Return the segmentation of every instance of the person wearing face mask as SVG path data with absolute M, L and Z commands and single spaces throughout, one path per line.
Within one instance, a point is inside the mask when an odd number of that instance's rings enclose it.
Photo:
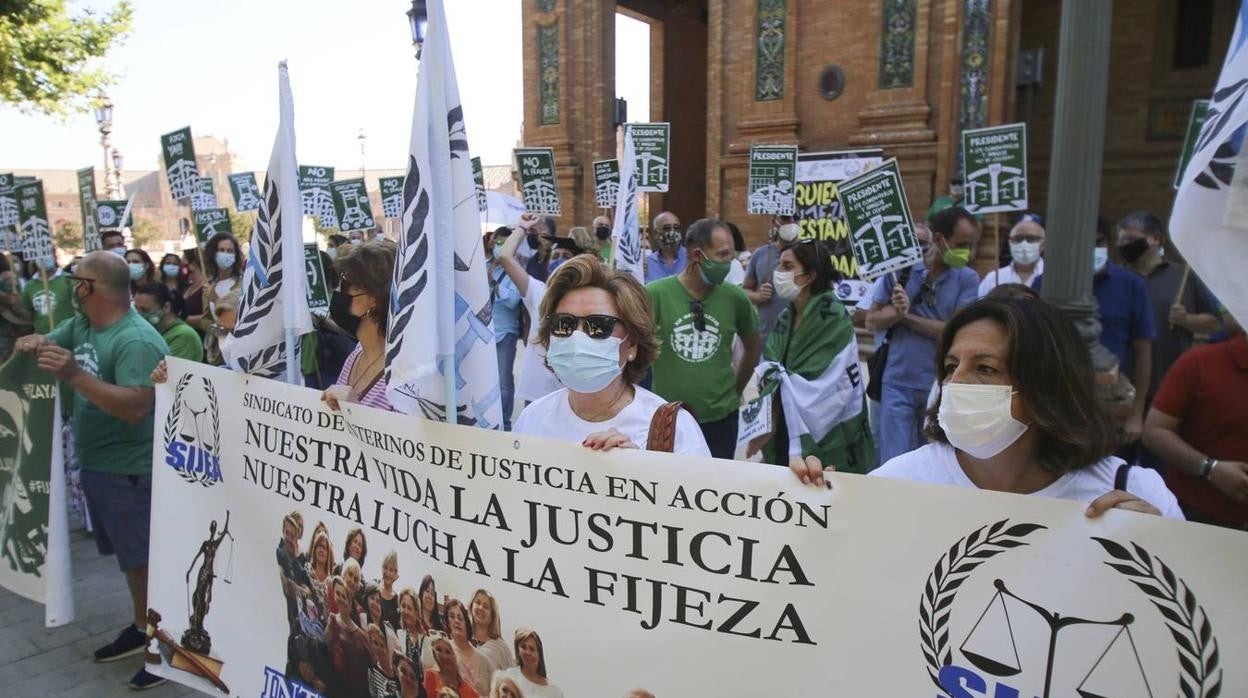
M 522 296 L 516 285 L 508 275 L 501 262 L 499 251 L 512 231 L 504 225 L 485 237 L 484 246 L 487 261 L 487 272 L 491 298 L 500 386 L 500 393 L 504 431 L 510 431 L 515 396 L 514 370 L 517 348 L 522 329 Z
M 218 315 L 215 307 L 221 299 L 231 296 L 236 297 L 241 294 L 243 265 L 243 260 L 237 240 L 229 232 L 221 232 L 212 236 L 203 248 L 204 271 L 207 278 L 203 299 L 205 312 L 201 320 L 201 327 L 205 332 L 205 347 L 206 361 L 213 365 L 222 365 L 223 361 L 219 348 L 219 338 L 211 330 L 213 325 L 218 325 Z
M 645 279 L 647 284 L 679 274 L 687 267 L 686 249 L 683 245 L 684 239 L 680 221 L 675 214 L 665 211 L 658 214 L 653 220 L 653 230 L 659 248 L 647 255 L 645 266 Z
M 940 392 L 926 419 L 926 434 L 932 443 L 888 461 L 870 475 L 1028 495 L 1072 500 L 1087 504 L 1086 515 L 1093 518 L 1114 507 L 1179 519 L 1184 518 L 1175 498 L 1155 471 L 1132 467 L 1112 455 L 1117 444 L 1113 424 L 1097 398 L 1090 356 L 1072 323 L 1046 301 L 1003 293 L 979 300 L 956 313 L 944 327 L 938 347 Z
M 606 214 L 597 216 L 593 219 L 591 229 L 596 241 L 595 247 L 602 262 L 612 267 L 614 248 L 612 237 L 612 221 Z
M 780 255 L 783 249 L 797 240 L 800 232 L 799 225 L 793 216 L 774 216 L 768 235 L 768 242 L 754 251 L 751 255 L 742 286 L 751 302 L 758 308 L 761 338 L 765 341 L 781 312 L 787 307 L 788 303 L 775 294 L 773 282 L 774 271 L 778 268 Z
M 34 333 L 47 334 L 61 322 L 69 318 L 73 313 L 71 284 L 59 268 L 54 253 L 35 260 L 36 270 L 35 274 L 22 290 L 20 318 L 33 326 Z
M 331 260 L 335 260 L 339 251 L 342 246 L 349 244 L 347 237 L 339 233 L 335 233 L 328 236 L 326 249 L 326 253 Z
M 713 455 L 720 458 L 733 459 L 737 443 L 738 415 L 741 394 L 751 377 L 761 351 L 757 312 L 741 288 L 724 283 L 735 255 L 732 237 L 726 226 L 716 219 L 702 219 L 691 225 L 685 237 L 688 263 L 680 274 L 653 282 L 646 286 L 654 310 L 654 320 L 662 350 L 653 367 L 653 391 L 667 400 L 683 402 L 695 414 Z M 735 372 L 731 358 L 734 337 L 740 337 L 744 351 Z
M 774 395 L 772 402 L 774 430 L 763 449 L 765 462 L 788 467 L 805 483 L 821 484 L 822 463 L 832 464 L 839 471 L 863 474 L 874 461 L 875 454 L 867 419 L 864 387 L 858 372 L 858 348 L 851 316 L 833 291 L 834 273 L 828 251 L 818 242 L 810 238 L 785 249 L 772 279 L 776 295 L 787 303 L 766 343 L 762 361 L 754 373 L 760 378 L 760 395 Z M 819 470 L 809 472 L 812 455 L 820 465 Z
M 555 218 L 547 216 L 537 219 L 529 214 L 522 214 L 520 225 L 526 229 L 527 255 L 521 252 L 521 256 L 526 256 L 525 269 L 529 276 L 540 281 L 545 282 L 550 272 L 551 262 L 552 241 L 558 239 L 556 234 L 557 228 Z
M 890 346 L 880 385 L 880 459 L 884 461 L 923 445 L 923 418 L 934 377 L 936 343 L 947 321 L 958 310 L 978 297 L 979 276 L 967 266 L 978 236 L 976 221 L 965 209 L 955 206 L 938 213 L 931 223 L 931 229 L 916 226 L 916 234 L 924 253 L 923 259 L 912 267 L 880 278 L 871 291 L 872 305 L 865 319 L 868 330 L 885 333 L 883 341 Z
M 342 402 L 351 402 L 394 412 L 386 396 L 385 366 L 384 357 L 391 291 L 397 247 L 393 242 L 383 239 L 348 248 L 335 262 L 335 269 L 341 278 L 341 292 L 352 301 L 349 309 L 352 316 L 359 318 L 357 333 L 359 344 L 344 362 L 336 384 L 325 390 L 322 398 L 331 409 L 337 410 Z
M 103 249 L 124 258 L 127 251 L 124 234 L 119 230 L 109 230 L 101 232 L 101 243 Z
M 151 283 L 140 287 L 134 297 L 134 309 L 159 332 L 169 348 L 169 355 L 190 361 L 202 362 L 204 357 L 203 343 L 197 332 L 178 317 L 173 310 L 173 302 L 174 294 L 162 283 Z
M 1221 329 L 1221 320 L 1217 313 L 1218 303 L 1202 282 L 1185 265 L 1164 257 L 1165 232 L 1160 219 L 1148 212 L 1136 211 L 1123 218 L 1117 225 L 1117 243 L 1119 256 L 1127 267 L 1145 279 L 1156 333 L 1151 352 L 1152 370 L 1149 385 L 1147 404 L 1151 404 L 1165 374 L 1180 356 L 1193 346 L 1194 334 L 1211 334 Z
M 135 293 L 139 287 L 151 283 L 156 283 L 160 282 L 160 276 L 150 256 L 146 251 L 139 249 L 133 249 L 125 252 L 125 259 L 127 263 L 132 283 L 131 292 Z
M 987 274 L 979 285 L 979 297 L 984 297 L 993 289 L 1002 284 L 1018 284 L 1029 285 L 1032 279 L 1044 271 L 1043 253 L 1044 249 L 1045 230 L 1035 214 L 1025 214 L 1010 231 L 1008 240 L 1011 258 L 1010 263 Z
M 661 348 L 654 332 L 650 300 L 644 288 L 629 274 L 612 271 L 590 255 L 580 255 L 561 265 L 550 278 L 538 317 L 542 318 L 536 340 L 546 348 L 546 361 L 565 386 L 528 405 L 515 423 L 515 432 L 576 441 L 593 450 L 648 447 L 655 415 L 665 408 L 665 399 L 637 385 Z M 676 413 L 673 430 L 665 438 L 672 452 L 706 456 L 711 455 L 698 424 L 691 415 L 682 410 Z

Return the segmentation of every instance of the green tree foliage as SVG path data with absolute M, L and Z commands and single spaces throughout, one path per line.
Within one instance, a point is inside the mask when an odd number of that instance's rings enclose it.
M 163 233 L 158 226 L 148 220 L 142 219 L 136 216 L 133 225 L 130 229 L 134 247 L 144 249 L 155 248 L 156 244 L 160 242 L 164 239 Z
M 65 252 L 80 252 L 84 246 L 84 240 L 81 225 L 76 222 L 65 220 L 60 220 L 53 227 L 53 244 L 57 250 Z
M 93 96 L 112 81 L 112 76 L 97 65 L 98 61 L 130 31 L 133 12 L 129 3 L 123 0 L 105 12 L 87 8 L 71 17 L 64 0 L 0 0 L 0 101 L 16 105 L 21 111 L 61 116 L 90 108 Z
M 250 212 L 245 212 L 241 213 L 234 211 L 229 211 L 231 233 L 242 244 L 248 242 L 252 233 L 254 226 L 256 217 L 254 213 Z

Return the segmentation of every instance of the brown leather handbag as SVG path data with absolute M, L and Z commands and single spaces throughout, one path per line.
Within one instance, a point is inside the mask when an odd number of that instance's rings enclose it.
M 650 451 L 674 452 L 677 417 L 683 406 L 682 402 L 669 402 L 657 409 L 654 414 L 649 428 L 646 449 Z

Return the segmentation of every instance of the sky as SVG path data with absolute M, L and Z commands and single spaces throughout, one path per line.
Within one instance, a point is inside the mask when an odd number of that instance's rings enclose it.
M 159 135 L 190 125 L 194 135 L 228 139 L 230 150 L 241 157 L 244 169 L 264 169 L 271 149 L 277 121 L 277 64 L 287 59 L 295 102 L 297 153 L 301 163 L 357 169 L 361 166 L 360 131 L 366 135 L 363 160 L 369 169 L 401 168 L 406 159 L 417 68 L 407 17 L 408 0 L 216 0 L 209 2 L 134 0 L 133 32 L 102 63 L 119 78 L 108 93 L 114 104 L 112 146 L 123 152 L 125 170 L 159 168 Z M 453 53 L 471 150 L 487 165 L 507 164 L 521 134 L 523 105 L 520 0 L 448 0 L 446 4 Z M 66 118 L 22 114 L 10 105 L 0 107 L 0 169 L 73 169 L 104 164 L 98 128 L 91 113 Z M 648 29 L 644 23 L 617 15 L 617 94 L 628 99 L 630 115 L 648 114 Z M 70 0 L 70 12 L 110 6 L 109 0 Z

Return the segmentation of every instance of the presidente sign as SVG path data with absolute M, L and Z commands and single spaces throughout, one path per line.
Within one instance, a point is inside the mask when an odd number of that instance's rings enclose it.
M 837 194 L 848 224 L 852 246 L 860 278 L 869 281 L 914 264 L 922 258 L 915 233 L 900 171 L 894 158 L 840 185 Z
M 524 628 L 521 661 L 543 665 L 548 683 L 570 696 L 622 696 L 640 687 L 656 695 L 1005 696 L 1227 696 L 1248 694 L 1248 666 L 1229 660 L 1247 653 L 1248 535 L 1118 510 L 1088 521 L 1081 504 L 833 473 L 829 490 L 797 487 L 785 469 L 632 450 L 591 453 L 578 444 L 450 425 L 344 403 L 343 412 L 328 411 L 318 392 L 171 358 L 169 382 L 157 387 L 156 424 L 179 423 L 171 440 L 209 451 L 191 471 L 159 445 L 153 459 L 152 575 L 167 582 L 149 590 L 149 621 L 164 663 L 150 670 L 206 692 L 273 697 L 365 694 L 370 683 L 388 693 L 415 695 L 457 670 L 461 690 L 488 696 L 494 684 L 520 683 L 512 638 Z M 473 648 L 466 620 L 484 603 L 490 640 Z
M 818 239 L 828 249 L 833 267 L 841 277 L 833 287 L 838 298 L 846 305 L 856 305 L 868 292 L 870 284 L 860 277 L 849 233 L 849 228 L 838 195 L 838 184 L 857 176 L 883 162 L 883 151 L 878 149 L 799 153 L 796 174 L 795 195 L 796 211 L 802 239 Z
M 962 135 L 965 197 L 963 204 L 968 211 L 975 214 L 995 213 L 1024 210 L 1028 207 L 1027 137 L 1025 122 L 963 131 Z
M 795 215 L 795 185 L 798 156 L 797 146 L 756 145 L 751 148 L 748 174 L 747 212 L 752 215 L 764 214 L 775 215 Z

